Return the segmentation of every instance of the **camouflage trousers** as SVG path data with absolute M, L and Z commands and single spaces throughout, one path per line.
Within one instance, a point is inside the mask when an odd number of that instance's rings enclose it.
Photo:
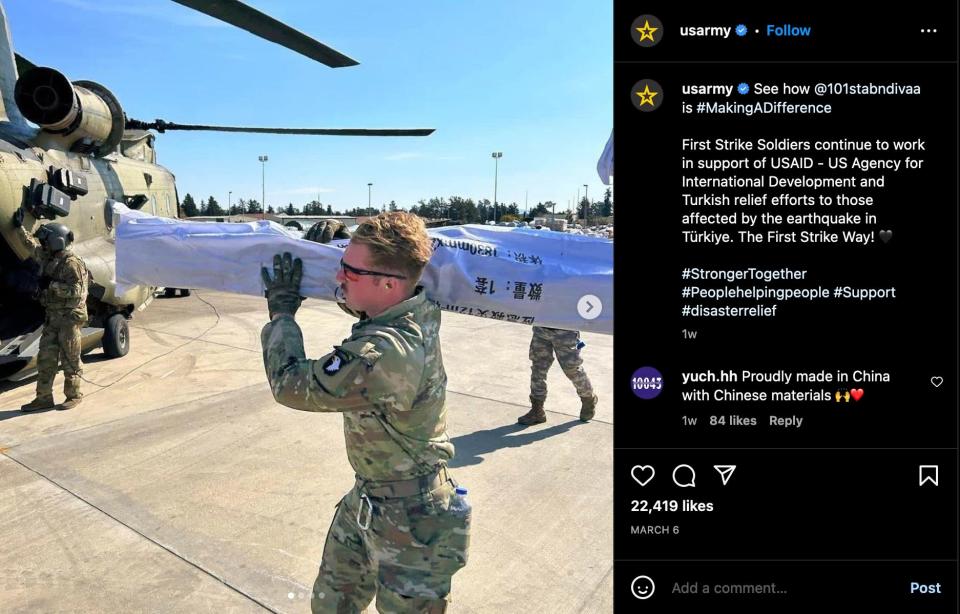
M 81 352 L 81 325 L 66 319 L 47 317 L 40 339 L 37 360 L 38 377 L 37 382 L 37 398 L 53 399 L 53 384 L 57 371 L 61 364 L 64 372 L 64 392 L 67 399 L 82 398 L 80 387 L 82 371 L 80 358 Z
M 431 492 L 402 498 L 361 498 L 362 492 L 355 486 L 339 503 L 325 542 L 320 569 L 313 588 L 311 606 L 313 613 L 357 613 L 363 611 L 376 594 L 376 609 L 382 613 L 441 613 L 446 611 L 452 575 L 466 564 L 469 544 L 469 516 L 465 519 L 448 512 L 455 487 L 448 481 Z
M 547 374 L 553 363 L 555 354 L 561 368 L 566 376 L 575 386 L 578 396 L 583 397 L 591 397 L 593 393 L 592 385 L 582 365 L 582 360 L 578 347 L 580 332 L 534 326 L 529 351 L 529 357 L 532 364 L 530 396 L 532 400 L 545 400 L 547 396 Z

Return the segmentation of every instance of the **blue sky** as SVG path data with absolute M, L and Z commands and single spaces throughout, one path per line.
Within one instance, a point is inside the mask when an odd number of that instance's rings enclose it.
M 564 209 L 588 183 L 591 197 L 601 197 L 603 187 L 594 168 L 612 128 L 612 2 L 579 0 L 453 0 L 321 2 L 314 0 L 251 0 L 247 3 L 360 61 L 360 66 L 332 69 L 167 0 L 6 0 L 5 5 L 16 50 L 37 64 L 58 68 L 72 80 L 94 80 L 113 91 L 131 118 L 187 123 L 295 127 L 437 128 L 433 136 L 422 138 L 310 137 L 205 133 L 168 133 L 158 136 L 158 161 L 176 175 L 179 192 L 200 199 L 212 195 L 224 206 L 229 198 L 261 198 L 261 167 L 257 155 L 266 154 L 266 203 L 299 205 L 316 198 L 339 209 L 367 204 L 367 182 L 371 182 L 373 205 L 394 200 L 403 207 L 436 195 L 493 199 L 494 163 L 490 152 L 501 151 L 497 201 L 523 205 L 526 191 L 531 205 L 551 199 Z

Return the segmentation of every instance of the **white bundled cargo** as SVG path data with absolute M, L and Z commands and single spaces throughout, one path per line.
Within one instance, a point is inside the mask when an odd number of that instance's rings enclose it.
M 525 324 L 613 334 L 613 246 L 610 240 L 523 228 L 468 225 L 429 229 L 435 252 L 421 280 L 428 297 L 443 309 L 453 312 Z M 208 289 L 263 296 L 260 267 L 272 267 L 273 254 L 288 251 L 304 260 L 303 295 L 336 301 L 338 285 L 335 278 L 346 239 L 323 244 L 304 240 L 270 220 L 246 223 L 201 223 L 158 217 L 116 206 L 117 283 L 124 287 L 139 285 Z

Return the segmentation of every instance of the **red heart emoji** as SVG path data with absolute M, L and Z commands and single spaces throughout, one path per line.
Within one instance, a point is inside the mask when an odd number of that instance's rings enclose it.
M 851 395 L 855 401 L 859 401 L 862 397 L 864 395 L 864 391 L 861 387 L 857 389 L 851 389 L 850 392 Z

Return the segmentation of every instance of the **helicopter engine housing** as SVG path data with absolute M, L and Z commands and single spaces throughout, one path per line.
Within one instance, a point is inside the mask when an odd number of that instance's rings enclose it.
M 98 84 L 88 81 L 70 82 L 65 75 L 52 68 L 38 67 L 23 74 L 16 82 L 14 97 L 20 111 L 28 120 L 40 126 L 53 140 L 52 145 L 60 145 L 70 151 L 81 153 L 105 154 L 114 150 L 122 138 L 125 119 L 119 103 L 111 92 Z

